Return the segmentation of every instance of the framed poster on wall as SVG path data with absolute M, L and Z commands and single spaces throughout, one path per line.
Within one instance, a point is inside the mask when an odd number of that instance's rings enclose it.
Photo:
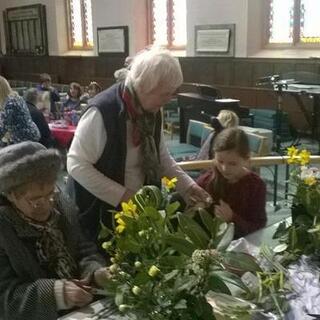
M 102 55 L 124 56 L 124 57 L 128 56 L 129 52 L 128 26 L 112 26 L 114 27 L 109 27 L 97 28 L 98 51 L 99 55 L 104 54 Z
M 3 12 L 5 28 L 6 49 L 7 55 L 27 55 L 42 56 L 48 54 L 47 29 L 46 24 L 46 13 L 45 6 L 40 4 L 24 6 L 19 7 L 8 8 Z
M 195 54 L 198 55 L 227 56 L 234 56 L 235 44 L 235 24 L 225 24 L 223 25 L 201 25 L 195 26 Z

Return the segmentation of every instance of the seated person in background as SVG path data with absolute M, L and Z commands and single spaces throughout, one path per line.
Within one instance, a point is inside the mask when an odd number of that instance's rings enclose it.
M 56 102 L 60 101 L 60 97 L 58 92 L 51 84 L 51 77 L 49 74 L 45 73 L 41 74 L 40 75 L 40 83 L 37 87 L 38 90 L 42 92 L 45 91 L 50 93 L 50 111 L 54 116 L 55 119 L 57 115 L 57 113 Z
M 130 68 L 130 66 L 133 60 L 133 57 L 127 56 L 129 57 L 126 57 L 123 68 L 119 69 L 114 72 L 114 77 L 118 83 L 119 82 L 125 81 L 127 75 Z
M 33 141 L 39 141 L 40 137 L 40 133 L 36 125 L 32 120 L 30 113 L 26 104 L 23 98 L 18 95 L 18 93 L 14 92 L 6 79 L 0 76 L 0 138 L 2 146 L 21 142 L 30 140 Z
M 81 307 L 91 302 L 93 298 L 90 289 L 92 284 L 98 285 L 106 281 L 108 274 L 106 268 L 102 268 L 106 261 L 97 253 L 95 245 L 88 242 L 83 238 L 80 231 L 75 207 L 60 193 L 55 191 L 55 183 L 61 164 L 60 157 L 57 151 L 52 149 L 48 150 L 39 143 L 29 142 L 25 142 L 0 149 L 0 308 L 1 320 L 18 320 L 37 319 L 56 320 L 61 314 L 61 310 L 65 310 L 75 307 Z
M 37 89 L 33 88 L 31 88 L 26 91 L 24 98 L 27 104 L 31 117 L 33 121 L 37 126 L 40 132 L 41 137 L 40 138 L 39 142 L 48 148 L 48 147 L 52 147 L 54 141 L 52 136 L 47 122 L 43 114 L 38 108 L 38 104 L 41 97 Z
M 266 199 L 266 188 L 265 184 L 258 175 L 247 169 L 250 156 L 249 142 L 245 132 L 237 128 L 228 128 L 219 133 L 215 139 L 213 149 L 215 156 L 213 162 L 213 168 L 202 175 L 198 178 L 197 183 L 207 191 L 212 196 L 214 203 L 210 209 L 218 217 L 226 222 L 234 222 L 235 226 L 235 239 L 244 236 L 265 226 L 266 222 L 266 213 L 265 209 Z
M 80 110 L 80 99 L 82 92 L 81 85 L 75 82 L 70 83 L 70 87 L 68 93 L 68 97 L 66 101 L 62 104 L 62 112 L 65 112 L 75 110 Z
M 211 123 L 212 128 L 213 127 L 214 131 L 209 135 L 204 143 L 201 148 L 196 158 L 196 160 L 208 160 L 213 158 L 214 157 L 213 152 L 213 146 L 215 138 L 223 129 L 233 127 L 237 127 L 239 124 L 239 119 L 237 115 L 233 111 L 227 110 L 221 110 L 218 115 L 217 117 L 212 118 Z
M 89 84 L 86 94 L 85 92 L 80 98 L 81 103 L 87 103 L 90 98 L 92 98 L 100 92 L 102 91 L 102 89 L 100 85 L 97 82 L 93 81 Z

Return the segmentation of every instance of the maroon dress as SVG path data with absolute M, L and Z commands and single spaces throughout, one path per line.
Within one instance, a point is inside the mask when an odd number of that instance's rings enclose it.
M 234 213 L 233 216 L 232 221 L 235 225 L 235 238 L 239 238 L 255 231 L 265 226 L 267 218 L 265 209 L 266 199 L 266 185 L 258 175 L 252 172 L 248 173 L 235 183 L 230 183 L 224 178 L 224 191 L 221 199 L 229 205 Z M 197 180 L 198 185 L 205 189 L 214 199 L 214 203 L 218 204 L 220 199 L 213 194 L 213 183 L 217 175 L 216 171 L 210 170 L 200 176 Z M 209 211 L 213 212 L 213 206 Z

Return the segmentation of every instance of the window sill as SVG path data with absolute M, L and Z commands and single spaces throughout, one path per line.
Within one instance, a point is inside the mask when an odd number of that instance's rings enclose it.
M 318 49 L 304 49 L 298 48 L 300 49 L 294 48 L 296 49 L 290 48 L 291 49 L 286 48 L 284 49 L 263 49 L 254 54 L 249 56 L 251 58 L 278 58 L 305 59 L 309 58 L 310 59 L 320 59 L 320 48 Z
M 169 50 L 173 56 L 178 57 L 186 57 L 186 50 Z
M 69 50 L 71 51 L 67 51 L 62 54 L 64 56 L 96 56 L 95 51 L 93 50 Z

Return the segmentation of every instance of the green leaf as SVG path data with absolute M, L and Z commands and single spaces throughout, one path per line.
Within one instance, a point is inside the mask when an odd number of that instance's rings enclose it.
M 133 281 L 134 283 L 134 285 L 141 286 L 145 284 L 150 281 L 150 276 L 145 272 L 139 272 L 135 277 Z
M 223 259 L 222 264 L 226 266 L 226 268 L 230 268 L 229 267 L 237 269 L 240 271 L 248 272 L 246 271 L 255 272 L 260 272 L 261 270 L 260 266 L 258 264 L 255 259 L 255 258 L 248 254 L 239 252 L 228 251 L 222 254 Z
M 174 201 L 176 202 L 170 203 L 166 206 L 166 209 L 165 209 L 168 216 L 171 217 L 178 209 L 180 207 L 180 203 L 178 201 Z
M 192 218 L 188 217 L 183 214 L 179 214 L 178 217 L 179 225 L 184 234 L 198 247 L 196 248 L 206 249 L 208 246 L 209 240 L 210 240 L 208 236 L 205 231 L 201 228 L 199 224 L 195 222 Z
M 170 236 L 166 236 L 164 240 L 167 244 L 171 246 L 177 251 L 188 256 L 191 256 L 192 254 L 197 248 L 194 244 L 183 238 L 169 235 Z
M 179 270 L 176 270 L 176 269 L 172 271 L 171 272 L 164 275 L 164 280 L 165 282 L 169 281 L 174 278 L 179 274 Z
M 219 226 L 216 220 L 205 210 L 201 208 L 199 210 L 199 214 L 202 221 L 204 225 L 210 233 L 212 238 L 216 238 L 217 234 L 217 231 Z
M 181 299 L 174 307 L 174 309 L 186 309 L 187 307 L 187 303 L 185 299 Z
M 249 292 L 249 290 L 246 285 L 242 282 L 241 278 L 234 274 L 226 271 L 212 271 L 211 273 L 210 271 L 210 276 L 215 276 L 221 279 L 224 283 L 228 283 L 232 285 L 234 285 L 242 289 L 247 292 Z
M 98 240 L 101 240 L 106 239 L 113 235 L 113 234 L 112 230 L 111 230 L 105 226 L 101 221 L 100 224 L 101 229 L 98 236 Z
M 235 224 L 232 223 L 228 224 L 227 228 L 224 234 L 221 239 L 216 248 L 217 250 L 222 251 L 226 249 L 230 244 L 233 239 L 234 235 L 234 225 Z
M 144 212 L 146 215 L 155 220 L 159 220 L 163 219 L 161 215 L 158 210 L 153 207 L 149 206 L 147 206 L 146 208 L 145 206 Z
M 221 278 L 213 274 L 212 274 L 208 277 L 207 281 L 207 285 L 206 290 L 207 291 L 211 290 L 215 292 L 219 292 L 232 295 L 228 287 Z

